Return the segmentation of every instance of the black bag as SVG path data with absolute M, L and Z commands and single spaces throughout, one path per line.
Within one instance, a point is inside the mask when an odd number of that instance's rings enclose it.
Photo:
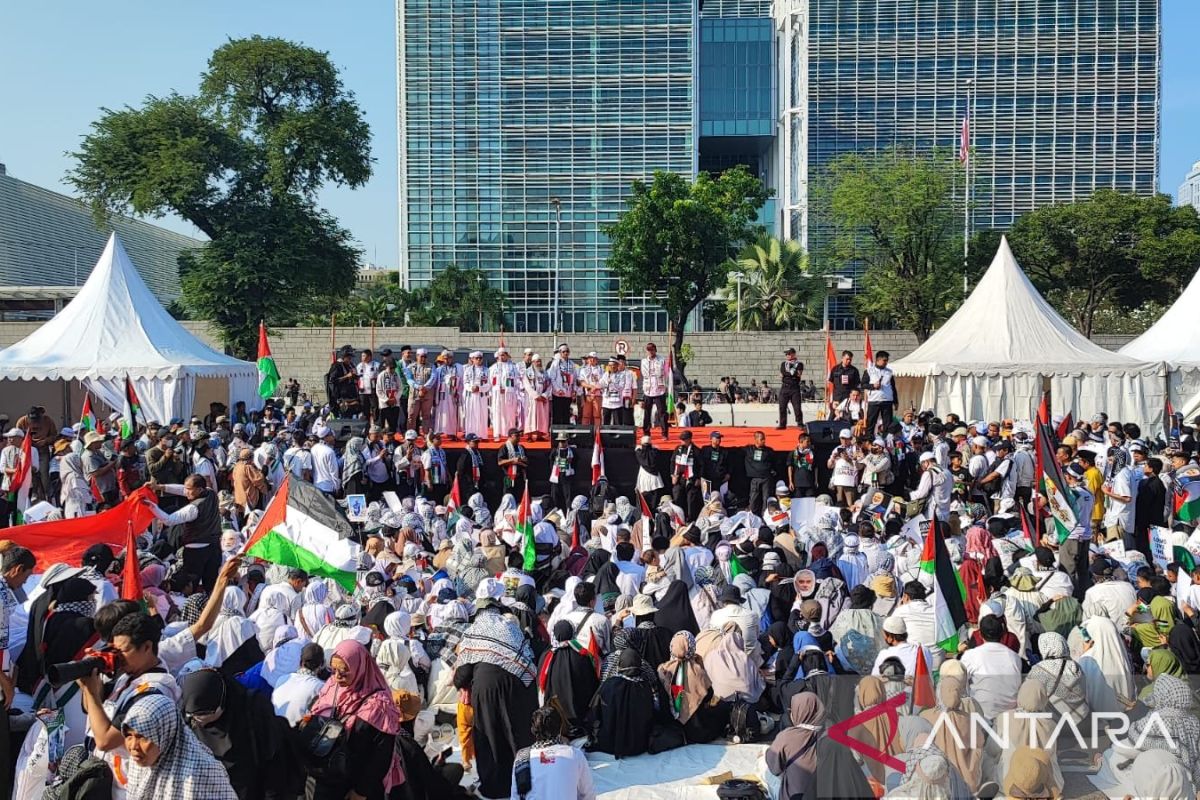
M 727 732 L 728 736 L 734 744 L 747 744 L 756 742 L 762 735 L 761 723 L 757 713 L 751 704 L 736 700 L 731 707 L 730 715 Z
M 345 779 L 349 774 L 346 740 L 349 734 L 348 726 L 337 716 L 322 716 L 310 715 L 303 718 L 297 732 L 309 775 L 330 782 L 337 782 Z M 369 697 L 365 697 L 344 716 L 352 717 Z M 332 705 L 336 709 L 336 687 Z
M 683 727 L 675 720 L 668 723 L 655 723 L 651 730 L 648 742 L 648 753 L 657 754 L 682 747 L 686 745 L 686 739 Z
M 761 785 L 757 782 L 741 779 L 730 779 L 722 783 L 717 789 L 717 797 L 721 800 L 768 800 L 768 796 Z

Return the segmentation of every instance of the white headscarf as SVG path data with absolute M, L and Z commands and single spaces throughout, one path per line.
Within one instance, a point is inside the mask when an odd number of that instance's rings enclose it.
M 1079 665 L 1083 673 L 1089 708 L 1094 712 L 1116 712 L 1126 710 L 1127 704 L 1137 699 L 1129 657 L 1114 623 L 1106 617 L 1094 617 L 1084 622 L 1083 627 L 1093 643 L 1092 647 L 1080 656 Z
M 289 624 L 276 628 L 272 642 L 272 649 L 266 655 L 261 673 L 262 678 L 274 688 L 280 685 L 299 668 L 304 643 L 298 639 L 298 630 Z
M 273 642 L 276 630 L 281 627 L 289 624 L 288 614 L 291 602 L 290 587 L 276 584 L 267 587 L 260 598 L 259 607 L 249 618 L 258 628 L 258 637 L 260 645 L 265 653 L 270 650 Z
M 556 622 L 563 619 L 572 612 L 580 608 L 574 596 L 575 589 L 582 581 L 580 577 L 572 576 L 565 580 L 562 597 L 551 614 L 546 627 L 552 631 Z
M 1176 755 L 1166 750 L 1154 749 L 1142 753 L 1136 757 L 1130 772 L 1135 796 L 1144 800 L 1175 800 L 1179 798 L 1193 798 L 1196 794 L 1192 784 L 1189 769 L 1181 763 Z
M 243 617 L 229 617 L 218 625 L 206 647 L 205 662 L 207 666 L 216 668 L 221 666 L 238 648 L 257 635 L 257 629 L 253 622 Z

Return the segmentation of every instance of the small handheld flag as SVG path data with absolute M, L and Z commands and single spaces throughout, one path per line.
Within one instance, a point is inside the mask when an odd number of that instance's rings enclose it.
M 603 447 L 600 432 L 600 425 L 597 424 L 595 430 L 595 437 L 591 460 L 592 478 L 593 485 L 599 482 L 600 478 L 605 477 L 605 469 Z
M 535 542 L 528 483 L 524 490 L 516 524 L 516 530 L 522 536 L 523 569 L 528 573 L 536 567 L 536 546 Z
M 458 475 L 456 473 L 452 483 L 450 494 L 446 504 L 447 516 L 453 515 L 462 504 Z
M 864 334 L 865 338 L 864 347 L 865 361 L 867 365 L 874 364 L 874 353 L 869 330 L 869 320 L 864 317 Z
M 132 439 L 136 435 L 137 427 L 137 421 L 141 413 L 140 403 L 131 380 L 127 374 L 125 381 L 125 392 L 123 413 L 120 425 L 120 438 L 125 441 Z
M 273 397 L 280 381 L 280 377 L 270 349 L 264 321 L 260 321 L 257 360 L 257 366 L 260 380 L 258 390 L 259 397 L 265 398 Z
M 138 555 L 137 540 L 134 534 L 132 522 L 127 525 L 127 531 L 125 547 L 125 565 L 123 570 L 120 599 L 125 600 L 131 600 L 139 603 L 143 601 L 143 592 Z
M 80 421 L 81 429 L 81 434 L 84 433 L 97 430 L 97 421 L 91 405 L 90 397 L 90 393 L 85 393 L 85 397 L 81 411 Z
M 914 708 L 933 708 L 937 707 L 937 701 L 929 665 L 926 659 L 924 646 L 918 644 L 917 651 L 917 658 L 914 671 L 913 704 Z
M 16 465 L 16 469 L 10 480 L 10 488 L 7 499 L 16 509 L 14 516 L 15 524 L 20 525 L 24 524 L 23 513 L 29 505 L 29 496 L 32 484 L 31 466 L 32 462 L 32 433 L 27 433 L 22 439 L 21 446 Z

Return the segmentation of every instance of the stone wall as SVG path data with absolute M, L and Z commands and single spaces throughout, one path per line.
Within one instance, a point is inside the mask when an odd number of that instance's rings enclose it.
M 772 386 L 778 386 L 778 366 L 785 348 L 793 346 L 806 366 L 805 378 L 819 385 L 823 382 L 825 335 L 822 331 L 773 333 L 708 332 L 687 334 L 685 340 L 694 354 L 687 367 L 687 376 L 713 388 L 722 376 L 735 376 L 743 386 L 765 377 Z M 282 378 L 297 377 L 305 391 L 321 392 L 332 345 L 366 347 L 373 341 L 370 328 L 338 328 L 332 341 L 329 327 L 280 329 L 271 332 L 271 346 Z M 497 333 L 462 333 L 456 328 L 377 328 L 374 332 L 375 348 L 403 345 L 480 349 L 491 353 L 498 345 Z M 642 357 L 646 343 L 654 340 L 665 353 L 666 334 L 633 333 L 609 334 L 572 334 L 565 337 L 576 359 L 593 350 L 603 358 L 614 353 L 618 339 L 626 342 L 630 359 Z M 908 331 L 879 330 L 870 332 L 875 350 L 888 350 L 895 360 L 914 350 L 917 338 Z M 553 347 L 551 335 L 507 333 L 505 337 L 508 348 L 518 356 L 525 347 L 532 347 L 548 361 Z M 855 361 L 861 366 L 863 359 L 863 335 L 861 331 L 836 331 L 832 338 L 836 354 L 845 348 L 855 352 Z M 39 323 L 0 323 L 0 348 L 9 346 L 38 329 Z M 211 346 L 220 347 L 206 322 L 183 322 L 185 327 Z M 1097 342 L 1114 350 L 1133 337 L 1097 336 Z M 6 394 L 0 384 L 0 402 Z

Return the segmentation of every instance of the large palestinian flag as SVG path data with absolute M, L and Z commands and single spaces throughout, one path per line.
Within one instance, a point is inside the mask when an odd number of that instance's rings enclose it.
M 351 526 L 332 501 L 309 483 L 288 476 L 268 507 L 244 549 L 247 555 L 267 561 L 304 570 L 311 574 L 333 579 L 347 591 L 354 591 L 361 546 L 353 541 Z
M 1036 434 L 1036 462 L 1041 495 L 1045 498 L 1052 530 L 1046 532 L 1053 536 L 1055 542 L 1059 544 L 1065 541 L 1077 524 L 1077 519 L 1073 493 L 1067 485 L 1060 467 L 1054 456 L 1055 450 L 1049 425 L 1038 423 Z
M 925 538 L 920 567 L 923 572 L 934 576 L 934 604 L 935 640 L 938 647 L 949 653 L 957 652 L 960 628 L 968 622 L 965 602 L 966 592 L 959 573 L 953 566 L 939 523 L 935 519 L 931 524 Z

